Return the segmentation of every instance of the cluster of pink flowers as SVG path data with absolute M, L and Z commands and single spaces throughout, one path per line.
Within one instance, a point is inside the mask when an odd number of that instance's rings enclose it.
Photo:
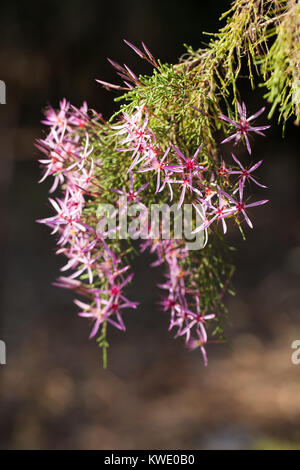
M 162 240 L 158 239 L 145 242 L 141 244 L 141 252 L 150 247 L 150 252 L 156 254 L 157 260 L 152 263 L 152 267 L 165 263 L 167 267 L 164 282 L 157 285 L 166 292 L 162 297 L 160 304 L 163 310 L 170 313 L 170 319 L 169 330 L 176 329 L 175 338 L 184 337 L 188 349 L 192 350 L 199 347 L 203 355 L 204 365 L 207 366 L 207 357 L 205 345 L 209 343 L 205 326 L 206 322 L 215 318 L 214 312 L 209 314 L 200 311 L 200 300 L 198 290 L 189 288 L 189 282 L 192 278 L 192 272 L 184 269 L 181 262 L 188 256 L 188 251 L 183 240 Z
M 132 152 L 131 158 L 132 162 L 128 170 L 142 173 L 151 172 L 156 179 L 156 193 L 163 191 L 167 185 L 170 193 L 170 200 L 173 201 L 173 185 L 176 185 L 180 192 L 178 207 L 182 206 L 188 194 L 188 202 L 192 201 L 202 220 L 201 224 L 195 228 L 194 233 L 205 230 L 215 221 L 222 221 L 223 231 L 227 232 L 226 218 L 242 215 L 249 226 L 254 228 L 246 212 L 248 208 L 264 204 L 269 200 L 262 200 L 248 203 L 244 199 L 245 187 L 247 183 L 252 182 L 261 187 L 267 188 L 253 177 L 253 172 L 262 164 L 262 160 L 248 168 L 244 167 L 234 154 L 232 154 L 233 163 L 228 169 L 223 161 L 219 168 L 213 168 L 200 160 L 202 146 L 200 146 L 192 156 L 186 156 L 174 145 L 169 144 L 166 150 L 162 153 L 153 133 L 148 127 L 148 114 L 145 106 L 139 106 L 131 117 L 124 113 L 122 123 L 115 127 L 117 133 L 123 137 L 120 143 L 123 147 L 117 150 Z M 240 121 L 236 123 L 222 114 L 221 119 L 228 121 L 236 127 L 236 132 L 221 143 L 224 143 L 234 138 L 238 141 L 244 138 L 246 142 L 249 153 L 251 152 L 248 135 L 251 131 L 262 134 L 261 130 L 271 126 L 254 127 L 249 125 L 249 121 L 263 112 L 264 107 L 254 115 L 247 119 L 245 105 L 238 104 L 238 108 L 241 115 Z M 176 164 L 170 164 L 169 160 L 171 148 L 177 160 Z M 200 203 L 202 210 L 198 211 Z
M 224 233 L 228 230 L 225 218 L 243 216 L 249 226 L 254 228 L 246 212 L 246 209 L 267 203 L 267 199 L 249 203 L 244 200 L 245 185 L 251 182 L 263 188 L 267 188 L 253 177 L 253 172 L 261 165 L 262 160 L 246 169 L 233 153 L 233 163 L 228 169 L 223 161 L 219 168 L 211 168 L 201 160 L 201 145 L 192 156 L 186 156 L 174 145 L 169 144 L 165 151 L 161 151 L 154 134 L 148 126 L 148 113 L 145 106 L 139 106 L 131 116 L 124 114 L 122 121 L 119 125 L 115 126 L 116 134 L 121 136 L 120 151 L 125 152 L 131 152 L 131 163 L 128 169 L 132 178 L 132 172 L 142 173 L 151 172 L 156 181 L 155 194 L 162 192 L 167 187 L 170 193 L 170 201 L 174 196 L 173 184 L 178 187 L 180 193 L 178 207 L 182 206 L 188 195 L 203 222 L 191 233 L 196 233 L 207 229 L 214 222 L 221 221 Z M 150 247 L 151 252 L 157 254 L 157 260 L 152 265 L 167 264 L 166 282 L 159 286 L 168 291 L 161 303 L 164 311 L 170 310 L 170 330 L 176 328 L 176 337 L 184 336 L 188 348 L 193 349 L 200 347 L 207 366 L 207 359 L 205 345 L 208 341 L 205 325 L 208 321 L 215 319 L 215 313 L 200 312 L 200 297 L 197 290 L 190 290 L 186 285 L 194 273 L 183 270 L 179 261 L 188 255 L 187 251 L 178 240 L 172 240 L 151 239 L 141 244 L 141 252 Z M 222 144 L 234 138 L 236 142 L 244 138 L 250 154 L 251 152 L 248 136 L 249 132 L 259 133 L 270 126 L 254 127 L 250 126 L 249 122 L 263 112 L 264 108 L 251 117 L 247 119 L 245 105 L 237 104 L 241 119 L 236 123 L 222 114 L 221 118 L 237 128 L 235 134 L 225 139 Z M 144 184 L 136 193 L 145 188 Z M 174 155 L 178 163 L 174 164 Z M 198 211 L 200 203 L 202 210 Z
M 88 224 L 84 211 L 89 196 L 93 196 L 97 183 L 94 176 L 95 166 L 101 163 L 93 158 L 93 147 L 89 142 L 89 134 L 86 126 L 92 126 L 93 122 L 89 116 L 86 102 L 79 110 L 72 106 L 64 99 L 60 104 L 60 108 L 57 112 L 51 108 L 46 111 L 43 123 L 50 126 L 50 131 L 45 139 L 38 140 L 37 147 L 47 156 L 39 161 L 45 170 L 41 182 L 51 175 L 55 180 L 50 190 L 52 194 L 58 187 L 63 196 L 48 199 L 55 212 L 53 216 L 37 221 L 48 226 L 52 229 L 52 234 L 58 234 L 58 247 L 57 254 L 62 254 L 67 258 L 67 262 L 61 269 L 62 273 L 71 270 L 71 274 L 59 277 L 55 285 L 76 291 L 80 295 L 88 298 L 87 302 L 75 300 L 76 305 L 81 309 L 79 316 L 90 318 L 94 323 L 90 337 L 94 337 L 98 332 L 99 328 L 105 320 L 117 328 L 124 331 L 125 327 L 121 311 L 126 308 L 137 308 L 137 302 L 132 302 L 123 295 L 124 287 L 131 281 L 133 274 L 124 277 L 125 272 L 129 271 L 129 265 L 122 266 L 121 259 L 107 244 L 99 232 L 92 226 Z M 78 280 L 79 276 L 83 281 Z
M 115 126 L 117 136 L 122 136 L 120 152 L 131 152 L 131 164 L 127 171 L 152 172 L 156 179 L 156 193 L 163 191 L 166 186 L 169 188 L 171 202 L 173 198 L 173 184 L 180 188 L 179 207 L 183 204 L 187 195 L 201 204 L 203 210 L 199 214 L 203 221 L 201 225 L 195 229 L 194 233 L 205 230 L 215 221 L 222 220 L 224 233 L 228 230 L 224 219 L 228 217 L 243 215 L 249 226 L 254 228 L 246 212 L 247 208 L 265 204 L 267 200 L 248 203 L 244 201 L 244 189 L 246 182 L 251 181 L 263 188 L 267 188 L 252 177 L 252 173 L 261 165 L 262 161 L 253 165 L 247 170 L 232 153 L 233 160 L 238 166 L 227 169 L 225 163 L 221 164 L 220 168 L 214 168 L 198 161 L 201 155 L 202 145 L 196 150 L 193 156 L 186 156 L 176 147 L 170 143 L 163 153 L 152 130 L 148 126 L 148 112 L 146 106 L 142 104 L 130 115 L 123 113 L 121 125 Z M 260 126 L 253 126 L 252 121 L 265 111 L 265 106 L 248 118 L 245 104 L 237 102 L 238 120 L 235 121 L 221 113 L 220 118 L 234 128 L 234 133 L 223 140 L 222 144 L 234 140 L 234 146 L 244 139 L 249 154 L 251 155 L 251 148 L 248 135 L 252 133 L 264 136 L 262 131 L 268 129 L 270 125 Z M 127 65 L 122 66 L 109 58 L 109 61 L 123 80 L 128 89 L 140 84 L 139 79 Z M 144 43 L 142 43 L 142 49 L 125 40 L 126 44 L 133 49 L 138 56 L 146 60 L 153 66 L 157 68 L 158 64 Z M 177 161 L 176 165 L 168 163 L 171 147 L 174 151 Z M 98 80 L 96 80 L 107 88 L 115 89 L 120 87 Z M 228 181 L 233 175 L 239 177 L 233 181 Z M 234 195 L 239 192 L 238 200 Z M 225 187 L 232 191 L 230 195 Z M 192 106 L 195 110 L 199 111 L 196 107 Z
M 119 252 L 118 244 L 105 241 L 105 234 L 100 230 L 95 211 L 95 201 L 100 199 L 97 169 L 102 163 L 91 143 L 97 134 L 98 121 L 103 118 L 93 110 L 93 117 L 85 102 L 79 110 L 63 99 L 58 110 L 47 109 L 43 123 L 51 128 L 48 135 L 37 142 L 37 146 L 45 156 L 40 160 L 44 170 L 40 183 L 50 176 L 54 179 L 49 194 L 60 190 L 59 197 L 50 197 L 49 202 L 55 212 L 53 216 L 37 221 L 49 226 L 58 237 L 57 254 L 63 254 L 68 260 L 60 270 L 65 275 L 58 278 L 55 285 L 72 290 L 86 300 L 74 300 L 80 310 L 79 315 L 94 321 L 90 337 L 94 337 L 106 321 L 124 332 L 123 309 L 138 307 L 136 302 L 130 301 L 124 294 L 124 288 L 132 280 L 133 274 L 128 274 L 129 265 L 123 265 L 123 254 Z M 266 189 L 253 175 L 263 161 L 245 167 L 232 152 L 232 164 L 227 166 L 223 160 L 219 167 L 205 159 L 205 148 L 201 145 L 189 155 L 168 141 L 163 147 L 149 125 L 149 109 L 142 103 L 132 114 L 124 113 L 119 123 L 109 127 L 110 136 L 118 140 L 117 151 L 129 153 L 130 159 L 128 164 L 129 188 L 110 188 L 111 193 L 126 197 L 126 210 L 128 203 L 141 203 L 142 193 L 150 184 L 152 177 L 155 195 L 159 201 L 164 191 L 168 191 L 170 201 L 178 197 L 178 209 L 185 203 L 193 204 L 200 217 L 200 224 L 194 228 L 193 233 L 204 231 L 207 244 L 208 234 L 216 223 L 221 222 L 224 234 L 228 231 L 226 219 L 231 218 L 238 222 L 241 216 L 252 229 L 253 227 L 246 210 L 266 203 L 265 199 L 249 203 L 244 197 L 249 182 Z M 165 281 L 159 285 L 165 292 L 160 303 L 164 311 L 170 312 L 170 330 L 176 330 L 175 337 L 183 337 L 189 349 L 200 348 L 207 366 L 207 357 L 205 347 L 209 342 L 206 329 L 215 319 L 214 306 L 208 311 L 195 281 L 193 269 L 187 271 L 185 262 L 189 254 L 185 240 L 154 238 L 151 234 L 140 246 L 141 253 L 147 248 L 158 257 L 152 266 L 165 264 L 167 268 Z M 222 113 L 219 118 L 234 128 L 234 133 L 224 139 L 222 143 L 234 140 L 235 144 L 243 140 L 250 155 L 251 151 L 249 133 L 260 134 L 270 126 L 254 127 L 251 122 L 263 112 L 264 108 L 248 118 L 245 105 L 237 103 L 239 118 L 236 122 Z M 124 87 L 97 80 L 107 88 L 129 90 L 142 83 L 127 65 L 121 66 L 110 59 L 110 62 L 124 81 Z M 142 42 L 142 50 L 125 41 L 138 55 L 157 68 L 158 64 L 146 46 Z M 135 180 L 145 180 L 149 176 L 138 188 Z M 114 233 L 121 227 L 115 227 Z M 92 199 L 93 205 L 88 207 Z

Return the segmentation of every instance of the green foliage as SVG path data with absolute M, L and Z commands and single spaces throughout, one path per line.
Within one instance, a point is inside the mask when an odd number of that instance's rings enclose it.
M 289 117 L 295 114 L 297 123 L 300 124 L 300 4 L 293 1 L 289 1 L 287 7 L 288 7 L 282 20 L 275 28 L 276 38 L 272 46 L 262 62 L 262 68 L 265 78 L 264 86 L 267 87 L 268 91 L 265 96 L 272 104 L 269 117 L 273 115 L 277 106 L 279 109 L 279 122 L 281 119 L 285 123 Z

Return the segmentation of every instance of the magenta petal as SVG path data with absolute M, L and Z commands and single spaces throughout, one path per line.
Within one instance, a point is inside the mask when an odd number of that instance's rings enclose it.
M 258 182 L 256 179 L 249 175 L 249 177 L 254 183 L 260 187 L 265 188 L 266 188 L 268 187 Z
M 179 209 L 182 205 L 184 200 L 186 188 L 186 186 L 185 187 L 184 185 L 181 193 L 180 200 L 178 206 Z
M 235 155 L 232 153 L 232 155 L 231 153 L 232 157 L 237 164 L 239 165 L 242 170 L 244 170 L 243 166 L 242 165 Z
M 228 117 L 222 114 L 220 116 L 222 120 L 224 120 L 232 125 L 236 127 L 238 127 L 237 123 L 232 120 Z
M 179 158 L 179 160 L 184 159 L 182 160 L 187 161 L 186 157 L 184 156 L 178 148 L 173 145 L 173 147 L 176 153 Z
M 265 108 L 266 107 L 262 107 L 259 111 L 252 115 L 248 118 L 247 117 L 247 121 L 250 121 L 254 119 L 264 112 Z
M 249 154 L 251 155 L 251 149 L 249 141 L 248 136 L 245 134 L 244 138 L 245 136 L 246 146 Z
M 205 349 L 204 346 L 201 346 L 201 350 L 203 357 L 204 362 L 204 366 L 207 367 L 208 363 L 207 354 Z
M 268 200 L 263 200 L 259 201 L 252 203 L 246 205 L 246 207 L 252 207 L 262 205 L 270 201 Z
M 242 212 L 244 216 L 246 221 L 250 228 L 253 228 L 253 225 L 249 218 L 244 210 Z
M 249 173 L 254 171 L 255 170 L 262 164 L 263 160 L 260 160 L 259 162 L 254 165 L 248 170 L 249 172 Z
M 101 319 L 98 319 L 96 320 L 89 337 L 90 339 L 94 337 L 97 333 L 99 329 L 101 323 Z
M 238 136 L 238 133 L 236 133 L 232 135 L 223 140 L 221 143 L 222 144 L 226 143 L 230 141 Z

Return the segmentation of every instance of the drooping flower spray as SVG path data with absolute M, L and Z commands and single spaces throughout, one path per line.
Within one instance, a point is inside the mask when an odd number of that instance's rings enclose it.
M 156 256 L 153 266 L 164 266 L 166 276 L 157 284 L 161 291 L 160 307 L 170 314 L 170 333 L 183 339 L 190 350 L 199 348 L 207 365 L 206 344 L 224 341 L 224 327 L 226 320 L 226 309 L 223 299 L 226 292 L 232 293 L 231 280 L 234 270 L 230 247 L 225 239 L 229 227 L 237 226 L 245 238 L 244 227 L 253 228 L 256 207 L 267 203 L 266 186 L 260 180 L 261 160 L 256 162 L 250 141 L 253 137 L 260 138 L 270 126 L 259 122 L 265 107 L 249 116 L 245 105 L 238 95 L 236 83 L 240 68 L 242 55 L 248 55 L 248 65 L 257 64 L 258 52 L 262 63 L 270 57 L 261 53 L 267 42 L 266 36 L 270 28 L 281 28 L 282 2 L 236 0 L 226 24 L 211 41 L 208 48 L 189 52 L 188 58 L 176 65 L 165 64 L 155 58 L 143 42 L 140 48 L 126 40 L 126 44 L 142 59 L 148 61 L 152 74 L 138 77 L 127 65 L 122 66 L 113 60 L 109 61 L 123 81 L 121 85 L 96 80 L 113 93 L 124 92 L 115 99 L 124 101 L 117 113 L 108 121 L 85 103 L 78 109 L 63 98 L 58 109 L 47 108 L 42 122 L 48 127 L 47 135 L 36 144 L 43 155 L 40 160 L 43 170 L 40 182 L 51 179 L 49 205 L 53 212 L 49 217 L 37 221 L 50 227 L 57 240 L 57 254 L 63 254 L 66 260 L 54 285 L 73 290 L 78 314 L 91 322 L 91 338 L 96 337 L 103 352 L 104 367 L 107 362 L 108 328 L 113 327 L 125 332 L 127 311 L 138 308 L 138 300 L 127 299 L 126 288 L 134 276 L 130 266 L 130 257 L 135 250 L 133 240 L 139 239 L 140 253 L 147 249 Z M 201 246 L 196 250 L 190 248 L 186 237 L 177 235 L 174 220 L 167 238 L 148 219 L 149 210 L 154 204 L 180 211 L 188 205 L 193 209 L 191 235 L 201 235 Z M 232 145 L 230 158 L 222 158 L 224 143 Z M 262 194 L 259 200 L 250 198 L 252 187 L 258 187 Z M 294 3 L 288 1 L 284 15 L 292 14 Z M 232 42 L 232 31 L 241 42 Z M 127 231 L 122 224 L 125 216 Z M 266 13 L 270 19 L 266 24 Z

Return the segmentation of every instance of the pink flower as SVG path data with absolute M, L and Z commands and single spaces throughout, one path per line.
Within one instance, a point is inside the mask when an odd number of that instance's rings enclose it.
M 132 152 L 132 162 L 128 170 L 128 172 L 132 171 L 134 167 L 143 161 L 147 163 L 151 164 L 152 160 L 156 158 L 159 152 L 153 133 L 147 126 L 148 122 L 148 116 L 147 111 L 144 106 L 141 106 L 130 116 L 125 113 L 123 115 L 123 123 L 112 128 L 117 129 L 116 135 L 120 135 L 127 134 L 125 138 L 120 143 L 120 145 L 125 145 L 125 148 L 117 148 L 117 150 L 124 152 Z M 144 122 L 142 122 L 143 112 L 145 115 Z
M 224 161 L 222 160 L 220 168 L 217 171 L 217 173 L 221 179 L 222 178 L 227 179 L 228 177 L 229 172 Z
M 178 208 L 180 208 L 184 202 L 186 191 L 193 192 L 200 196 L 202 196 L 202 195 L 201 191 L 193 186 L 190 181 L 190 177 L 185 175 L 186 174 L 182 173 L 182 179 L 176 180 L 169 180 L 170 183 L 180 184 L 181 188 L 181 192 L 179 201 L 178 206 Z
M 139 164 L 143 161 L 150 162 L 156 157 L 158 153 L 158 149 L 155 149 L 155 146 L 154 141 L 150 142 L 144 141 L 137 141 L 132 148 L 126 149 L 119 149 L 117 150 L 128 151 L 133 151 L 132 158 L 132 162 L 128 170 L 128 172 L 132 171 L 135 166 Z
M 246 221 L 250 228 L 253 228 L 253 225 L 248 216 L 245 209 L 251 207 L 262 205 L 268 202 L 268 200 L 261 200 L 253 203 L 247 204 L 243 201 L 243 186 L 240 180 L 239 185 L 239 193 L 240 199 L 238 202 L 234 200 L 231 196 L 223 191 L 222 192 L 231 202 L 233 205 L 228 209 L 225 210 L 228 215 L 234 213 L 238 214 L 242 213 L 243 214 Z
M 164 161 L 168 154 L 170 149 L 170 143 L 166 151 L 163 156 L 160 160 L 156 157 L 153 158 L 149 166 L 144 167 L 140 168 L 139 172 L 147 172 L 152 170 L 156 171 L 157 175 L 156 192 L 156 193 L 159 192 L 160 186 L 161 176 L 161 172 L 164 171 L 165 164 Z
M 245 139 L 248 152 L 251 154 L 251 149 L 248 137 L 248 133 L 251 132 L 264 136 L 264 135 L 261 131 L 269 128 L 271 126 L 261 126 L 257 127 L 251 126 L 250 122 L 261 114 L 265 109 L 265 107 L 261 108 L 258 112 L 248 118 L 247 117 L 246 105 L 242 102 L 242 107 L 238 101 L 237 104 L 238 111 L 240 118 L 238 122 L 234 121 L 225 115 L 221 114 L 221 118 L 236 128 L 238 130 L 234 134 L 228 137 L 221 142 L 222 144 L 227 142 L 235 138 L 235 145 L 243 138 Z
M 230 215 L 231 215 L 228 211 L 228 205 L 226 201 L 222 195 L 220 188 L 218 186 L 218 206 L 216 207 L 213 206 L 209 200 L 203 200 L 211 209 L 212 214 L 214 214 L 212 218 L 208 219 L 207 216 L 204 216 L 204 219 L 201 225 L 191 232 L 193 234 L 197 233 L 208 228 L 215 220 L 221 220 L 223 228 L 224 235 L 227 231 L 226 223 L 224 219 Z M 198 208 L 194 205 L 195 208 L 199 214 L 199 215 L 203 217 Z M 205 205 L 202 207 L 205 208 Z
M 85 164 L 88 160 L 89 155 L 93 152 L 93 146 L 92 144 L 89 149 L 89 136 L 88 133 L 85 134 L 86 138 L 85 145 L 83 149 L 84 150 L 79 153 L 79 156 L 76 155 L 76 161 L 67 168 L 68 172 L 76 167 L 80 170 L 82 170 Z
M 45 119 L 41 121 L 44 124 L 52 127 L 52 129 L 57 130 L 58 133 L 64 132 L 64 129 L 68 121 L 67 114 L 68 108 L 69 110 L 70 104 L 66 101 L 65 97 L 59 104 L 61 108 L 57 111 L 56 111 L 50 106 L 45 112 Z
M 94 305 L 87 304 L 79 300 L 74 300 L 74 303 L 83 310 L 78 315 L 85 318 L 90 318 L 95 321 L 95 322 L 90 335 L 90 339 L 94 337 L 98 332 L 99 328 L 103 322 L 107 320 L 108 322 L 112 324 L 119 329 L 122 329 L 119 324 L 110 319 L 110 313 L 111 303 L 103 298 L 100 298 L 97 293 L 94 298 Z
M 181 153 L 179 149 L 174 146 L 173 147 L 176 153 L 177 157 L 179 161 L 179 165 L 168 165 L 167 164 L 166 169 L 171 171 L 174 172 L 187 172 L 189 176 L 189 182 L 191 186 L 192 184 L 192 178 L 193 174 L 199 171 L 199 169 L 204 169 L 204 167 L 199 165 L 196 161 L 200 151 L 202 147 L 202 144 L 196 151 L 192 158 L 188 157 L 186 157 Z
M 79 313 L 80 316 L 94 319 L 95 323 L 91 333 L 90 338 L 94 337 L 97 333 L 101 324 L 106 320 L 118 329 L 124 331 L 126 330 L 123 320 L 121 311 L 126 308 L 137 308 L 138 304 L 137 302 L 133 302 L 127 299 L 122 293 L 123 287 L 133 278 L 133 273 L 125 279 L 122 278 L 122 272 L 128 269 L 125 267 L 112 275 L 109 280 L 110 287 L 106 289 L 90 288 L 89 292 L 94 295 L 94 301 L 91 305 L 75 299 L 75 304 L 81 308 L 83 308 L 83 311 Z M 121 282 L 116 282 L 115 279 L 117 276 L 121 277 Z
M 58 184 L 62 185 L 64 181 L 64 175 L 63 175 L 65 159 L 65 155 L 63 151 L 63 146 L 65 131 L 65 124 L 59 136 L 56 131 L 52 128 L 51 136 L 52 136 L 51 140 L 45 140 L 41 139 L 37 141 L 36 147 L 44 153 L 49 158 L 45 159 L 40 159 L 39 161 L 42 165 L 46 167 L 46 171 L 42 177 L 39 181 L 39 183 L 43 182 L 49 175 L 54 175 L 54 181 L 52 186 L 49 192 L 52 193 L 57 189 Z
M 189 350 L 194 350 L 199 347 L 202 353 L 204 362 L 204 366 L 207 367 L 208 363 L 207 354 L 204 345 L 208 342 L 203 340 L 205 339 L 199 338 L 190 338 L 188 342 L 187 341 L 187 346 Z
M 72 105 L 71 104 L 72 112 L 70 112 L 69 121 L 70 124 L 80 129 L 85 129 L 86 125 L 89 120 L 88 111 L 88 107 L 87 102 L 84 102 L 80 108 L 79 109 Z
M 97 267 L 103 276 L 113 282 L 115 281 L 115 279 L 128 270 L 131 266 L 127 265 L 122 268 L 117 267 L 121 262 L 121 258 L 117 257 L 116 256 L 113 250 L 110 249 L 103 239 L 102 241 L 103 249 L 102 254 L 102 261 L 97 264 Z
M 69 276 L 71 280 L 80 276 L 86 271 L 88 275 L 89 283 L 91 284 L 93 283 L 93 279 L 94 277 L 92 269 L 94 264 L 100 255 L 98 254 L 93 259 L 90 251 L 85 254 L 84 252 L 82 255 L 72 257 L 71 261 L 68 262 L 66 266 L 61 269 L 62 271 L 68 269 L 73 268 L 75 264 L 80 266 L 80 267 L 76 272 Z
M 186 340 L 187 342 L 190 338 L 191 331 L 188 326 L 191 319 L 191 313 L 187 307 L 187 303 L 185 298 L 183 298 L 183 302 L 181 302 L 185 305 L 177 304 L 176 303 L 175 309 L 176 313 L 176 317 L 172 322 L 172 319 L 170 325 L 169 330 L 171 330 L 174 326 L 179 328 L 177 332 L 176 337 L 176 338 L 184 335 L 186 336 Z
M 137 136 L 141 137 L 146 135 L 144 132 L 147 127 L 148 119 L 148 115 L 145 107 L 142 105 L 137 107 L 135 111 L 130 115 L 123 112 L 122 119 L 119 124 L 112 126 L 112 129 L 115 129 L 117 131 L 114 135 L 127 135 L 127 137 L 121 142 L 122 144 L 129 143 L 133 140 L 135 140 Z M 141 122 L 145 112 L 145 118 L 142 128 L 141 126 Z
M 229 171 L 229 174 L 239 174 L 241 178 L 241 183 L 244 189 L 245 182 L 250 179 L 251 180 L 257 185 L 263 188 L 266 188 L 266 186 L 261 184 L 255 179 L 250 174 L 254 171 L 262 164 L 263 160 L 260 161 L 254 165 L 249 169 L 248 170 L 244 168 L 240 161 L 236 158 L 234 154 L 232 154 L 232 157 L 237 164 L 238 164 L 241 169 L 242 170 L 237 170 Z
M 63 201 L 58 198 L 56 200 L 49 198 L 49 200 L 53 207 L 57 212 L 56 216 L 50 217 L 45 219 L 37 220 L 37 222 L 45 224 L 53 228 L 52 234 L 53 234 L 59 231 L 61 235 L 60 239 L 58 240 L 58 244 L 64 245 L 80 232 L 87 230 L 82 223 L 78 219 L 74 211 L 74 209 L 70 209 L 68 202 L 68 198 L 67 195 Z
M 204 325 L 204 323 L 208 320 L 215 318 L 215 314 L 202 315 L 200 311 L 200 303 L 198 295 L 195 296 L 196 304 L 196 313 L 194 313 L 188 309 L 184 309 L 184 313 L 185 311 L 187 313 L 190 320 L 187 324 L 184 329 L 181 330 L 179 335 L 181 336 L 187 334 L 187 332 L 192 330 L 191 329 L 195 326 L 196 326 L 196 330 L 197 336 L 203 340 L 205 343 L 207 340 L 207 336 L 206 331 Z
M 119 298 L 123 300 L 126 304 L 132 308 L 136 308 L 138 304 L 136 302 L 132 302 L 126 298 L 123 294 L 123 289 L 132 279 L 134 275 L 132 272 L 127 278 L 123 278 L 122 274 L 121 276 L 120 274 L 120 280 L 116 282 L 116 277 L 113 272 L 113 274 L 109 279 L 109 285 L 106 289 L 102 289 L 98 290 L 99 293 L 104 294 L 109 296 L 111 301 L 114 301 L 119 299 Z
M 171 317 L 169 329 L 170 330 L 174 324 L 174 320 L 176 312 L 177 300 L 177 296 L 170 292 L 167 296 L 163 296 L 162 300 L 159 303 L 162 308 L 163 311 L 167 311 L 170 310 Z
M 148 187 L 149 183 L 149 182 L 145 184 L 136 190 L 134 190 L 134 177 L 132 172 L 131 171 L 129 175 L 130 177 L 130 187 L 128 192 L 113 188 L 113 189 L 110 190 L 122 196 L 126 196 L 127 199 L 131 202 L 132 202 L 136 203 L 141 202 L 142 199 L 138 196 L 142 191 Z

